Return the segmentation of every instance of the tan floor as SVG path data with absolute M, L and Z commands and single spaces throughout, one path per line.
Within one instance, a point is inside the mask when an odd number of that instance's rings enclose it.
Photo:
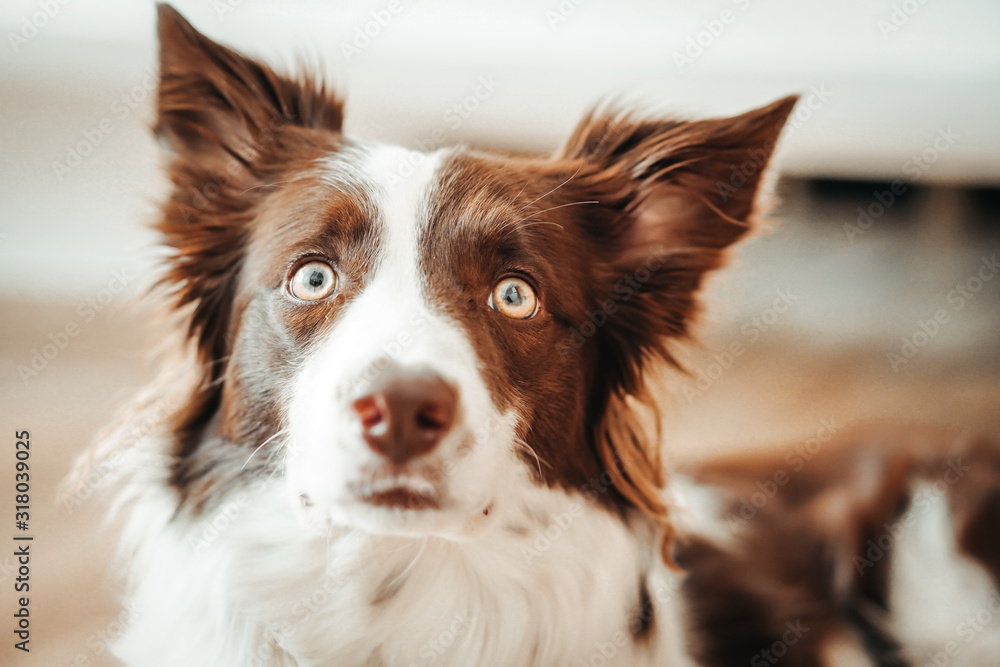
M 32 495 L 31 654 L 13 651 L 8 628 L 13 610 L 11 547 L 0 547 L 0 588 L 3 645 L 0 649 L 0 666 L 51 667 L 112 665 L 101 637 L 113 636 L 119 629 L 112 585 L 108 581 L 115 528 L 101 528 L 101 506 L 93 503 L 71 511 L 55 503 L 57 487 L 75 455 L 84 448 L 97 428 L 109 421 L 115 409 L 142 381 L 143 357 L 151 338 L 135 315 L 104 313 L 81 330 L 38 376 L 22 382 L 16 366 L 30 363 L 31 351 L 48 343 L 48 335 L 81 318 L 72 307 L 41 308 L 24 304 L 0 303 L 0 419 L 3 442 L 0 448 L 0 514 L 12 523 L 13 433 L 24 428 L 31 431 Z M 807 346 L 787 334 L 776 333 L 751 346 L 700 395 L 692 393 L 693 381 L 673 376 L 664 380 L 675 396 L 665 409 L 668 451 L 679 462 L 745 443 L 787 442 L 792 445 L 814 435 L 823 423 L 845 424 L 860 419 L 920 420 L 964 425 L 977 430 L 1000 433 L 1000 389 L 995 358 L 973 354 L 954 359 L 920 356 L 902 373 L 893 373 L 881 353 Z M 714 360 L 706 352 L 692 355 L 692 368 L 708 371 Z M 707 348 L 719 347 L 728 339 L 724 330 L 707 341 Z M 10 544 L 11 527 L 1 539 Z
M 27 428 L 31 434 L 32 507 L 29 534 L 33 535 L 30 592 L 31 634 L 29 655 L 13 649 L 8 621 L 4 621 L 0 661 L 2 665 L 59 667 L 111 665 L 100 633 L 117 630 L 111 623 L 118 612 L 106 576 L 115 539 L 114 527 L 101 527 L 101 506 L 91 502 L 69 511 L 56 502 L 58 487 L 76 454 L 84 449 L 97 429 L 110 420 L 117 404 L 142 380 L 139 371 L 146 338 L 128 318 L 105 313 L 86 324 L 73 307 L 45 308 L 3 302 L 0 320 L 0 395 L 1 451 L 0 460 L 0 509 L 6 521 L 0 560 L 0 616 L 10 620 L 14 611 L 11 545 L 14 448 L 13 433 Z M 23 382 L 16 367 L 31 364 L 32 351 L 49 343 L 48 335 L 62 330 L 69 321 L 80 324 L 80 332 L 37 376 Z

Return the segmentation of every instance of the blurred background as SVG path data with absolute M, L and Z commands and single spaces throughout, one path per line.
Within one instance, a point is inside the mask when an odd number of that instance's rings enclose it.
M 287 69 L 319 64 L 347 99 L 347 132 L 426 149 L 458 142 L 518 152 L 553 150 L 588 106 L 611 95 L 661 113 L 694 116 L 734 114 L 796 91 L 803 96 L 779 149 L 774 213 L 764 233 L 745 243 L 709 288 L 701 347 L 687 353 L 691 375 L 664 375 L 667 453 L 679 463 L 732 447 L 789 446 L 860 420 L 929 421 L 1000 434 L 1000 40 L 1000 4 L 989 0 L 844 0 L 835 4 L 763 0 L 656 1 L 556 0 L 506 2 L 185 0 L 174 3 L 202 33 Z M 116 527 L 100 527 L 101 504 L 59 505 L 55 493 L 76 454 L 149 375 L 143 359 L 157 337 L 139 303 L 156 270 L 155 238 L 146 230 L 166 189 L 149 127 L 156 82 L 153 3 L 133 0 L 6 0 L 0 8 L 0 448 L 0 515 L 13 522 L 13 432 L 28 428 L 32 438 L 32 653 L 15 652 L 5 626 L 0 665 L 110 665 L 106 644 L 128 623 L 106 578 Z M 9 619 L 13 608 L 14 548 L 0 547 L 0 616 Z

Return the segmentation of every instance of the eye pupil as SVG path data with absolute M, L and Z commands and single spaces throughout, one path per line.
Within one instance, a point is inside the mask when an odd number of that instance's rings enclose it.
M 320 287 L 325 281 L 325 277 L 321 272 L 317 271 L 313 271 L 310 276 L 308 281 L 310 286 L 314 288 Z
M 504 299 L 505 302 L 512 305 L 517 305 L 523 300 L 516 285 L 511 285 L 505 290 Z

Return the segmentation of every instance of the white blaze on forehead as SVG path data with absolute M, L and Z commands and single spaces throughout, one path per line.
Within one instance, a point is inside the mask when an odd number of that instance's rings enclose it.
M 440 310 L 430 299 L 420 265 L 420 239 L 427 224 L 428 205 L 442 160 L 443 151 L 429 155 L 392 146 L 377 146 L 366 149 L 358 164 L 376 209 L 378 241 L 377 260 L 373 272 L 367 279 L 363 292 L 348 306 L 331 334 L 327 347 L 340 356 L 341 381 L 363 379 L 369 374 L 371 364 L 391 362 L 402 365 L 425 366 L 458 385 L 482 385 L 477 357 L 463 328 L 456 322 L 441 315 Z M 474 393 L 478 387 L 458 386 Z M 344 391 L 342 382 L 337 390 Z
M 418 241 L 426 221 L 424 210 L 441 161 L 441 153 L 429 155 L 393 146 L 365 145 L 345 149 L 321 161 L 327 172 L 325 180 L 341 190 L 357 193 L 368 202 L 377 244 L 376 261 L 370 276 L 343 276 L 347 281 L 364 282 L 364 289 L 345 309 L 336 326 L 319 346 L 314 363 L 323 366 L 333 382 L 337 399 L 344 399 L 344 392 L 353 392 L 359 379 L 378 370 L 370 368 L 374 364 L 418 362 L 429 353 L 421 336 L 429 327 L 432 311 L 426 302 L 424 282 L 419 270 Z
M 379 190 L 377 202 L 384 231 L 381 257 L 377 274 L 381 278 L 393 281 L 400 287 L 417 288 L 419 284 L 417 246 L 419 236 L 427 221 L 424 210 L 426 200 L 434 184 L 441 158 L 441 152 L 429 155 L 393 146 L 381 146 L 369 151 L 363 169 Z
M 347 336 L 352 339 L 350 356 L 363 366 L 387 356 L 397 363 L 415 363 L 427 361 L 419 357 L 433 354 L 431 350 L 421 349 L 427 341 L 425 334 L 434 315 L 423 286 L 425 282 L 420 270 L 418 242 L 426 223 L 426 201 L 433 186 L 441 158 L 441 153 L 429 155 L 393 146 L 375 146 L 366 149 L 359 162 L 359 168 L 374 204 L 378 242 L 377 261 L 362 293 L 346 310 L 332 338 Z

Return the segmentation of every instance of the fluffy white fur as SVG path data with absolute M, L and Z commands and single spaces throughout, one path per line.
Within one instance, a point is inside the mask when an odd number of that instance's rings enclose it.
M 677 582 L 659 563 L 655 542 L 639 524 L 635 529 L 578 498 L 521 481 L 506 512 L 474 539 L 387 537 L 341 526 L 324 535 L 301 530 L 280 478 L 255 484 L 207 507 L 203 517 L 171 519 L 176 508 L 161 467 L 159 484 L 147 474 L 133 486 L 131 536 L 139 547 L 132 563 L 138 616 L 115 651 L 128 665 L 157 666 L 284 665 L 424 665 L 471 666 L 686 665 L 676 620 Z M 624 640 L 636 602 L 636 582 L 643 571 L 652 571 L 650 591 L 656 613 L 659 643 L 636 655 Z M 135 462 L 147 470 L 164 460 L 155 453 L 164 444 L 150 439 L 135 454 Z

